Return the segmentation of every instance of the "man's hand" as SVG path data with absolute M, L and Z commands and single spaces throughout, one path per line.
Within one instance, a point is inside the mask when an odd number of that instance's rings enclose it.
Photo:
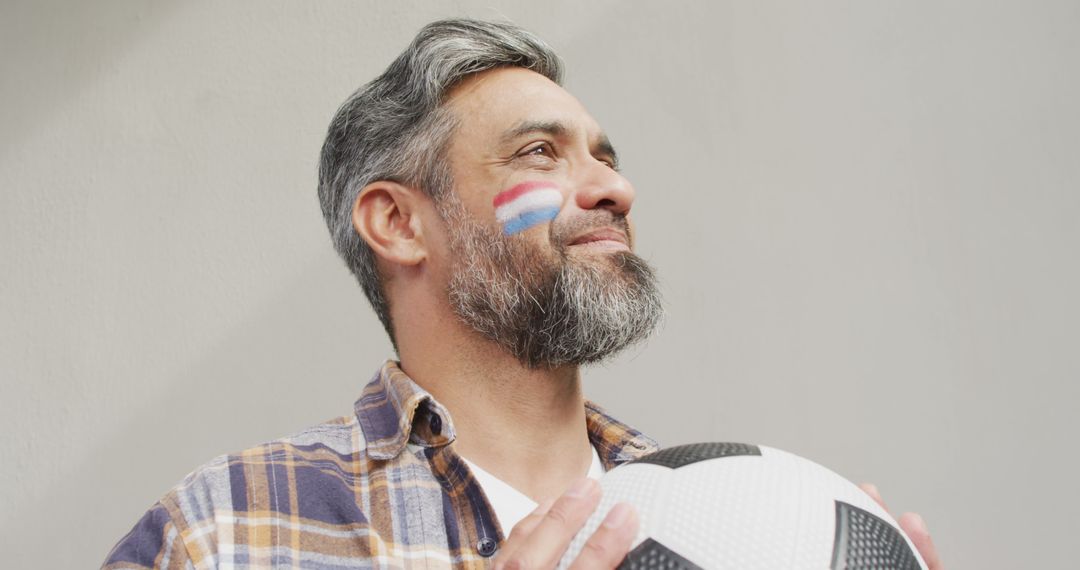
M 594 479 L 585 478 L 556 500 L 543 503 L 532 513 L 517 524 L 501 548 L 494 562 L 494 570 L 529 570 L 554 568 L 576 534 L 599 504 L 601 493 L 599 485 Z M 588 540 L 577 558 L 570 566 L 570 570 L 609 569 L 616 567 L 625 557 L 637 532 L 638 522 L 636 511 L 629 504 L 621 503 L 613 507 L 597 530 Z
M 915 545 L 923 559 L 927 563 L 929 570 L 943 570 L 943 566 L 922 517 L 915 513 L 909 512 L 901 515 L 897 520 L 902 529 Z M 858 486 L 884 508 L 888 510 L 875 485 L 868 483 L 864 483 Z

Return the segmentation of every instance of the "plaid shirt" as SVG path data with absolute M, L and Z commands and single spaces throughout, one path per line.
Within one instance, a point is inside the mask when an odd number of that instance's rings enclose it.
M 109 554 L 103 568 L 224 568 L 247 567 L 337 568 L 361 567 L 486 568 L 505 535 L 481 488 L 452 445 L 456 433 L 446 410 L 392 362 L 387 362 L 364 389 L 351 414 L 311 428 L 296 435 L 211 461 L 191 474 L 153 506 Z M 612 418 L 591 403 L 586 403 L 587 432 L 607 470 L 656 449 L 655 442 Z

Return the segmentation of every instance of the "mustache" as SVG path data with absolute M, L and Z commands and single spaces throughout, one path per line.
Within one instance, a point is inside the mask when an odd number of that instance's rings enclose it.
M 628 244 L 633 245 L 629 222 L 626 215 L 612 212 L 608 210 L 592 210 L 572 219 L 560 221 L 556 220 L 553 224 L 550 239 L 552 246 L 561 251 L 568 247 L 570 241 L 577 236 L 593 231 L 606 228 L 614 228 L 623 233 Z

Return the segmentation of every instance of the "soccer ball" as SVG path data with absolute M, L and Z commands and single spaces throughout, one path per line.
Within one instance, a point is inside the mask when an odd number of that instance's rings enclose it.
M 768 447 L 734 443 L 700 443 L 664 449 L 611 470 L 600 479 L 604 497 L 597 509 L 571 543 L 558 568 L 567 568 L 616 502 L 630 502 L 639 511 L 640 529 L 631 549 L 620 569 L 779 570 L 842 570 L 869 569 L 892 570 L 926 570 L 926 566 L 912 544 L 889 514 L 857 486 L 822 466 L 792 454 Z

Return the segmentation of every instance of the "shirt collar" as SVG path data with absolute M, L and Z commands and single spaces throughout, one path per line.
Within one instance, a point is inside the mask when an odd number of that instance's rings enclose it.
M 356 415 L 364 435 L 369 456 L 378 460 L 389 460 L 400 454 L 409 442 L 426 448 L 450 444 L 456 437 L 449 414 L 445 408 L 401 370 L 397 362 L 388 360 L 365 388 L 354 406 Z
M 586 424 L 590 441 L 597 450 L 606 472 L 618 465 L 641 457 L 658 450 L 660 446 L 655 441 L 609 415 L 601 408 L 593 402 L 586 401 L 585 405 L 586 417 Z
M 425 447 L 439 447 L 453 442 L 456 436 L 448 411 L 405 373 L 397 362 L 388 360 L 375 375 L 355 404 L 355 412 L 364 435 L 369 456 L 378 460 L 389 460 L 399 455 L 409 443 Z M 585 402 L 586 425 L 590 441 L 596 448 L 606 470 L 659 449 L 656 442 L 612 417 L 592 402 Z

